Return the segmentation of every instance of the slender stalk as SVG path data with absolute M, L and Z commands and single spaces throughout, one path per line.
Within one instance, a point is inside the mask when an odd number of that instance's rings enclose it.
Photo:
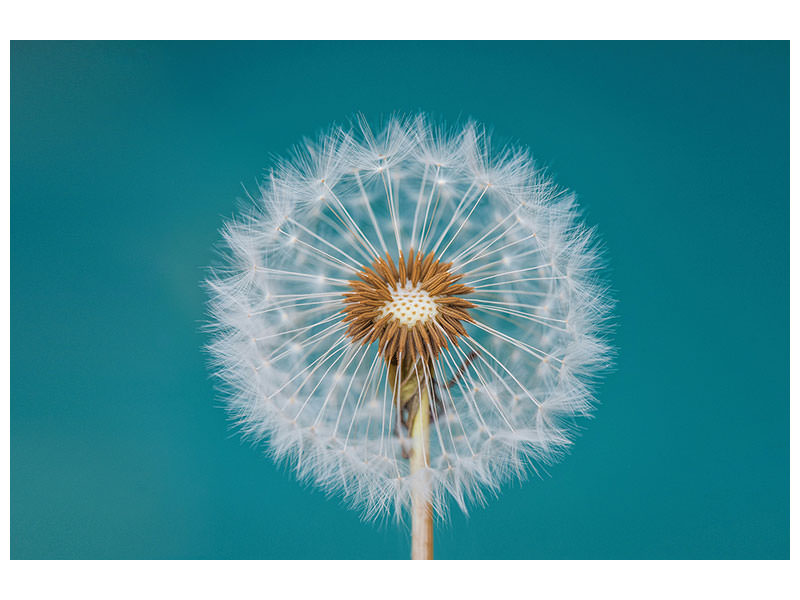
M 411 558 L 415 560 L 433 559 L 433 528 L 432 507 L 425 489 L 424 484 L 415 485 L 412 492 L 412 503 L 411 507 L 412 525 Z M 412 451 L 409 458 L 410 462 L 410 473 L 412 477 L 427 466 L 430 442 L 429 401 L 427 387 L 423 384 L 418 410 L 411 425 Z
M 412 523 L 411 542 L 411 559 L 433 559 L 433 529 L 432 506 L 430 502 L 430 486 L 425 469 L 429 466 L 430 438 L 430 412 L 428 382 L 421 369 L 406 363 L 398 370 L 396 365 L 390 364 L 388 373 L 392 386 L 399 417 L 408 428 L 412 444 L 408 457 L 411 477 L 413 481 L 411 496 L 411 519 Z

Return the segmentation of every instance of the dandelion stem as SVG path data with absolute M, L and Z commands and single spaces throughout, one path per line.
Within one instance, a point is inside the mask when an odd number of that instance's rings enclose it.
M 417 384 L 415 392 L 418 396 L 418 408 L 410 426 L 410 434 L 412 441 L 412 449 L 409 457 L 410 467 L 410 476 L 414 481 L 412 489 L 411 508 L 412 534 L 411 545 L 411 558 L 415 560 L 433 559 L 433 518 L 427 469 L 430 452 L 430 420 L 429 399 L 427 379 Z
M 411 510 L 412 514 L 412 527 L 411 558 L 417 560 L 433 559 L 433 529 L 432 508 L 429 498 L 429 491 L 421 486 L 416 486 L 412 492 Z M 415 418 L 412 428 L 413 449 L 410 458 L 410 468 L 412 477 L 418 472 L 426 467 L 426 457 L 429 451 L 429 433 L 427 392 L 423 392 L 425 397 Z
M 394 400 L 397 410 L 397 427 L 406 427 L 411 440 L 410 452 L 404 454 L 409 460 L 409 475 L 411 483 L 411 559 L 433 559 L 433 513 L 431 501 L 430 467 L 430 381 L 427 374 L 428 370 L 424 368 L 419 360 L 404 360 L 401 354 L 397 363 L 390 363 L 388 370 L 388 381 L 392 387 Z

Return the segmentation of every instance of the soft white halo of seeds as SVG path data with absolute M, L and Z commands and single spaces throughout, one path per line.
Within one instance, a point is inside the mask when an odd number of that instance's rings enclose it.
M 403 512 L 422 477 L 430 484 L 430 498 L 437 514 L 443 514 L 452 500 L 466 512 L 468 505 L 498 491 L 503 482 L 550 463 L 568 448 L 575 425 L 592 411 L 592 386 L 608 363 L 611 352 L 605 338 L 611 302 L 597 273 L 599 254 L 592 232 L 579 222 L 574 195 L 556 186 L 523 149 L 493 149 L 483 129 L 472 123 L 449 130 L 421 116 L 391 119 L 377 132 L 360 121 L 348 128 L 337 127 L 300 147 L 268 172 L 248 209 L 223 229 L 225 259 L 208 278 L 214 340 L 209 347 L 231 416 L 247 437 L 267 441 L 272 456 L 291 465 L 299 478 L 341 494 L 370 517 Z M 477 323 L 465 323 L 468 335 L 442 353 L 426 374 L 437 382 L 437 418 L 432 422 L 430 467 L 413 479 L 403 456 L 405 430 L 398 426 L 386 365 L 375 346 L 352 344 L 341 321 L 342 295 L 358 269 L 386 251 L 394 258 L 411 247 L 440 256 L 475 290 L 464 297 L 477 306 L 469 311 Z M 386 309 L 408 323 L 417 317 L 410 291 L 399 291 Z M 417 296 L 422 311 L 431 311 L 429 300 Z

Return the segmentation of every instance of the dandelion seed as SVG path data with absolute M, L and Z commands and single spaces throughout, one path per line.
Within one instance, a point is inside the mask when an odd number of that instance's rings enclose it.
M 253 212 L 225 226 L 226 260 L 208 279 L 215 337 L 210 347 L 216 371 L 224 385 L 231 414 L 247 436 L 267 440 L 274 456 L 291 464 L 299 477 L 346 497 L 368 517 L 411 514 L 413 557 L 432 557 L 432 519 L 446 514 L 450 501 L 465 511 L 508 480 L 552 462 L 567 449 L 576 419 L 592 412 L 592 385 L 612 354 L 604 336 L 611 303 L 597 274 L 599 253 L 591 232 L 579 222 L 573 194 L 556 186 L 521 149 L 493 153 L 485 131 L 474 123 L 450 132 L 419 117 L 393 119 L 377 133 L 362 121 L 351 130 L 336 128 L 296 151 L 292 159 L 278 163 L 263 183 Z

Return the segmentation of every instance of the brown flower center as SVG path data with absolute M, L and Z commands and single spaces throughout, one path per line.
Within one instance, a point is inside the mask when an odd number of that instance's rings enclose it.
M 464 275 L 450 271 L 451 264 L 435 260 L 432 252 L 425 256 L 411 249 L 406 260 L 400 252 L 397 266 L 389 255 L 375 260 L 370 267 L 364 266 L 357 274 L 359 279 L 348 282 L 351 290 L 344 294 L 343 322 L 350 322 L 347 332 L 354 342 L 368 344 L 378 340 L 380 351 L 388 363 L 398 364 L 400 357 L 415 359 L 419 357 L 429 360 L 437 358 L 441 349 L 447 349 L 449 341 L 457 344 L 458 336 L 468 336 L 462 321 L 475 321 L 466 310 L 476 305 L 460 297 L 473 291 L 471 287 L 457 283 Z

